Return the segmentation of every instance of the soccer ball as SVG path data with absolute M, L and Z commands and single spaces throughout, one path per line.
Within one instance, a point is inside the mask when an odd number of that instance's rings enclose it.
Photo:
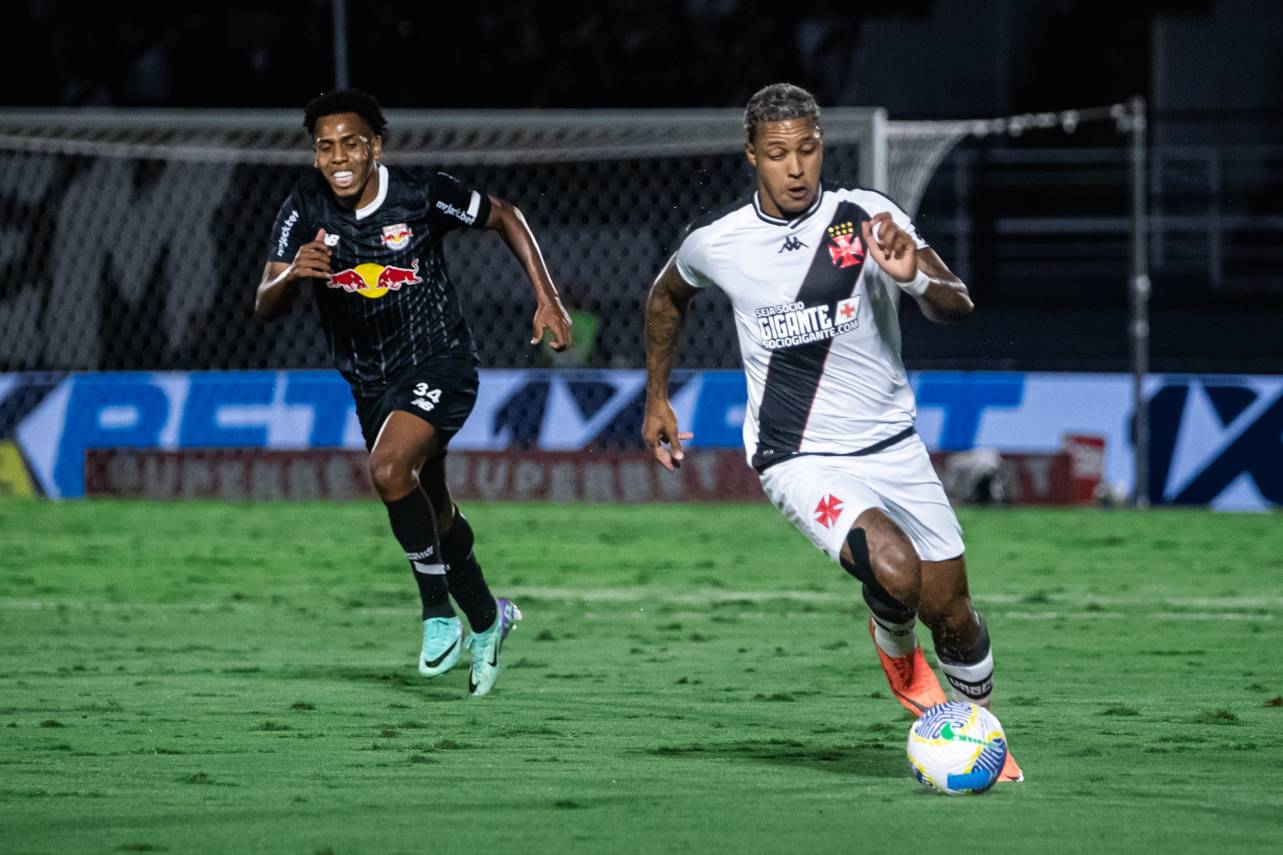
M 908 736 L 907 753 L 913 775 L 923 786 L 943 794 L 960 795 L 983 793 L 998 780 L 1007 755 L 1007 744 L 1001 724 L 988 710 L 968 702 L 947 702 L 931 708 L 913 723 Z

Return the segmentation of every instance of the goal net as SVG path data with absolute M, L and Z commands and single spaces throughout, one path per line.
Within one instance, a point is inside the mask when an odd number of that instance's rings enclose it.
M 310 142 L 295 111 L 52 111 L 0 112 L 0 216 L 5 238 L 0 290 L 0 370 L 303 367 L 327 365 L 327 350 L 316 313 L 305 309 L 269 331 L 257 330 L 250 314 L 273 218 L 295 183 L 311 168 Z M 518 203 L 531 221 L 558 286 L 592 341 L 577 350 L 590 365 L 633 367 L 642 365 L 641 305 L 649 284 L 691 219 L 739 199 L 750 186 L 739 110 L 655 111 L 390 113 L 384 161 L 414 170 L 446 169 L 468 183 Z M 523 272 L 492 234 L 464 233 L 451 237 L 445 257 L 465 301 L 486 364 L 495 367 L 536 365 L 541 357 L 527 346 L 532 300 Z M 852 181 L 880 185 L 885 170 L 881 110 L 845 109 L 825 113 L 829 173 Z M 684 359 L 690 366 L 735 366 L 734 330 L 712 306 L 694 316 Z
M 303 310 L 269 331 L 256 329 L 250 313 L 273 217 L 295 182 L 311 168 L 310 145 L 297 111 L 177 111 L 0 110 L 0 370 L 318 367 L 327 365 L 327 352 L 316 312 Z M 503 111 L 432 113 L 390 111 L 384 160 L 414 170 L 446 169 L 466 182 L 518 203 L 532 223 L 565 301 L 583 321 L 579 357 L 591 366 L 642 366 L 641 307 L 645 291 L 691 219 L 742 198 L 751 186 L 739 110 L 661 110 L 657 111 Z M 1064 114 L 984 122 L 888 122 L 883 109 L 844 108 L 824 111 L 827 178 L 881 189 L 913 214 L 942 157 L 964 136 L 1073 121 Z M 531 297 L 521 269 L 490 235 L 468 232 L 451 238 L 446 260 L 468 307 L 485 364 L 498 367 L 541 364 L 527 344 Z M 713 368 L 738 365 L 735 335 L 715 294 L 692 316 L 683 348 L 684 365 Z

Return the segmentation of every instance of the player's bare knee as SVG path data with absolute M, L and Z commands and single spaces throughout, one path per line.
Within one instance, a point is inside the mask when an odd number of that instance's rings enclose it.
M 840 562 L 844 569 L 862 583 L 862 594 L 871 611 L 883 620 L 892 624 L 902 624 L 912 620 L 917 600 L 916 592 L 912 597 L 904 599 L 890 592 L 881 584 L 872 562 L 867 533 L 862 527 L 856 525 L 849 531 L 841 551 Z
M 394 501 L 410 493 L 418 483 L 412 468 L 408 463 L 393 455 L 381 455 L 376 453 L 371 455 L 369 465 L 371 479 L 375 489 L 384 501 Z
M 918 610 L 921 591 L 920 563 L 916 554 L 911 547 L 906 550 L 897 544 L 872 552 L 871 563 L 878 582 L 893 596 L 912 610 Z
M 861 514 L 855 524 L 864 527 L 867 533 L 869 559 L 872 571 L 878 583 L 890 594 L 911 609 L 917 609 L 921 591 L 921 565 L 918 555 L 905 534 L 883 511 L 871 509 Z

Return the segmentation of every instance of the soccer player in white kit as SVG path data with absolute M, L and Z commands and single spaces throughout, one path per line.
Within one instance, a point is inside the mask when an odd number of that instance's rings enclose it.
M 961 320 L 974 309 L 966 287 L 920 237 L 905 212 L 883 194 L 854 186 L 822 187 L 823 139 L 818 106 L 809 92 L 789 84 L 773 84 L 755 93 L 745 109 L 746 155 L 756 174 L 756 192 L 749 198 L 695 220 L 651 288 L 646 307 L 648 393 L 642 434 L 657 461 L 670 470 L 681 465 L 683 438 L 667 393 L 677 339 L 691 299 L 704 288 L 718 287 L 731 299 L 750 399 L 743 432 L 748 457 L 772 503 L 819 548 L 859 580 L 872 615 L 869 626 L 882 667 L 898 702 L 917 715 L 947 699 L 916 641 L 916 619 L 928 626 L 952 696 L 987 706 L 992 692 L 993 662 L 988 631 L 969 598 L 961 528 L 915 428 L 915 401 L 900 357 L 899 305 L 902 291 L 912 297 L 927 317 L 940 323 Z M 1021 771 L 1010 755 L 999 780 L 1022 781 Z

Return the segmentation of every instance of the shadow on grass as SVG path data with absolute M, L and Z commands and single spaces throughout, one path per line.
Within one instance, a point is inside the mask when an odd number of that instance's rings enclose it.
M 882 744 L 872 742 L 854 745 L 814 745 L 786 739 L 772 739 L 761 741 L 746 741 L 679 746 L 661 746 L 645 752 L 654 756 L 690 759 L 704 758 L 741 762 L 799 766 L 845 775 L 879 778 L 904 777 L 906 765 L 902 753 Z
M 410 692 L 415 695 L 416 701 L 452 701 L 466 699 L 466 682 L 464 694 L 460 695 L 452 680 L 448 683 L 426 680 L 411 667 L 401 671 L 391 671 L 385 668 L 333 667 L 308 667 L 304 666 L 286 669 L 271 675 L 279 678 L 320 683 L 331 682 L 363 684 Z M 441 687 L 447 687 L 450 691 L 430 691 Z M 461 678 L 466 681 L 466 668 Z

